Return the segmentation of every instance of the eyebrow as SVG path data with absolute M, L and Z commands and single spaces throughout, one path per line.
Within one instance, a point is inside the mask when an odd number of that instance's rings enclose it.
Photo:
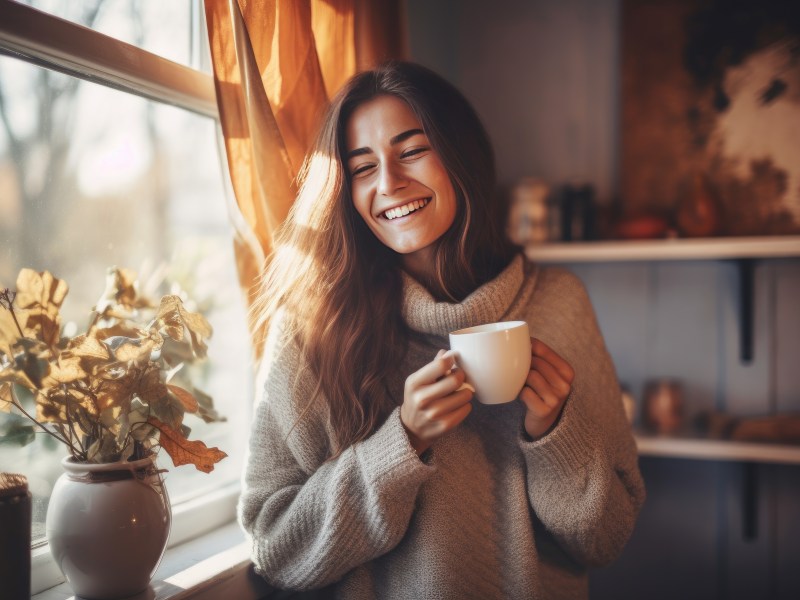
M 424 134 L 424 130 L 418 128 L 405 131 L 389 139 L 390 145 L 395 145 L 404 141 L 416 135 Z M 373 152 L 369 147 L 361 147 L 353 150 L 347 153 L 346 160 Z

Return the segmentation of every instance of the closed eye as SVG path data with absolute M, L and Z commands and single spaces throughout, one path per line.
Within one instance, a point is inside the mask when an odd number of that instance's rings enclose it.
M 411 158 L 418 155 L 428 151 L 431 148 L 427 147 L 421 147 L 417 148 L 414 148 L 406 151 L 401 154 L 401 158 Z
M 354 169 L 351 173 L 351 177 L 355 177 L 364 173 L 374 168 L 375 164 L 368 163 L 366 164 L 360 165 Z

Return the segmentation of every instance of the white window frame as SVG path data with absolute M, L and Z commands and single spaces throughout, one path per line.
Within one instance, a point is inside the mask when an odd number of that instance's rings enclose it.
M 219 120 L 213 78 L 206 73 L 176 63 L 132 45 L 12 0 L 0 0 L 0 53 L 101 85 L 178 107 Z M 172 526 L 168 547 L 173 546 L 218 528 L 234 519 L 241 485 L 237 480 L 212 493 L 172 506 Z M 37 593 L 63 582 L 64 578 L 52 558 L 48 546 L 44 543 L 32 550 L 32 594 Z

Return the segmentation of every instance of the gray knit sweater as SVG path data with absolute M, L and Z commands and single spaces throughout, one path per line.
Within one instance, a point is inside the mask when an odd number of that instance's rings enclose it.
M 577 375 L 558 424 L 549 434 L 531 443 L 524 434 L 522 401 L 490 406 L 478 404 L 460 426 L 437 441 L 421 460 L 410 445 L 396 408 L 372 436 L 346 450 L 335 460 L 327 462 L 330 434 L 324 403 L 317 405 L 297 425 L 298 407 L 303 407 L 315 384 L 295 345 L 281 338 L 279 324 L 273 328 L 267 350 L 268 369 L 263 397 L 257 403 L 239 511 L 240 520 L 253 542 L 252 556 L 257 571 L 276 587 L 300 590 L 326 588 L 324 598 L 463 599 L 587 598 L 588 589 L 587 567 L 607 564 L 617 556 L 628 539 L 645 496 L 635 445 L 623 413 L 618 383 L 585 290 L 577 278 L 563 269 L 540 269 L 517 256 L 501 274 L 458 304 L 436 302 L 421 285 L 404 275 L 404 318 L 413 329 L 429 334 L 435 342 L 429 346 L 412 344 L 405 363 L 398 365 L 389 386 L 400 402 L 405 377 L 434 358 L 438 348 L 448 348 L 448 331 L 498 320 L 527 320 L 532 335 L 543 340 L 572 365 Z

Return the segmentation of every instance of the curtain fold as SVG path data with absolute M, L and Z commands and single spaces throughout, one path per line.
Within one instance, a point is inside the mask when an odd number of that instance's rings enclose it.
M 239 215 L 233 219 L 235 231 L 234 244 L 240 281 L 250 305 L 254 299 L 255 285 L 272 246 L 272 235 L 287 215 L 296 195 L 296 176 L 329 100 L 347 79 L 359 70 L 368 69 L 388 58 L 404 58 L 406 54 L 405 8 L 402 0 L 371 1 L 367 0 L 204 0 L 216 91 L 229 171 Z M 250 320 L 256 358 L 260 358 L 262 334 Z

